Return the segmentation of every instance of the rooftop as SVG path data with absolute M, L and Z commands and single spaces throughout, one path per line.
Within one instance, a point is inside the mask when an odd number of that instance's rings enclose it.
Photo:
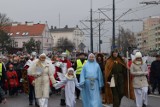
M 21 24 L 17 23 L 14 23 L 10 26 L 5 27 L 5 31 L 7 32 L 9 36 L 37 36 L 42 35 L 43 32 L 45 28 L 45 24 L 38 24 L 40 23 L 36 24 L 30 23 Z
M 78 26 L 70 28 L 69 29 L 67 25 L 63 28 L 57 28 L 55 25 L 54 29 L 52 25 L 50 31 L 51 32 L 73 32 L 75 30 L 77 30 L 75 29 L 79 27 Z

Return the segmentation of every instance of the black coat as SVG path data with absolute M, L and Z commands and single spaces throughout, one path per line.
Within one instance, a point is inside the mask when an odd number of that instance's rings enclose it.
M 156 61 L 158 60 L 154 61 L 153 61 L 151 65 L 150 72 L 151 70 L 150 74 L 150 78 L 151 82 L 154 78 L 160 78 L 160 61 Z

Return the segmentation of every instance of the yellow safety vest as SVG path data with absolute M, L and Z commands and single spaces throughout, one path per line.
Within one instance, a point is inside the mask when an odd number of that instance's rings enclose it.
M 87 61 L 86 59 L 82 65 L 82 63 L 80 59 L 78 59 L 77 62 L 76 74 L 81 74 L 82 69 L 84 65 Z
M 0 63 L 0 79 L 1 81 L 2 73 L 2 63 Z

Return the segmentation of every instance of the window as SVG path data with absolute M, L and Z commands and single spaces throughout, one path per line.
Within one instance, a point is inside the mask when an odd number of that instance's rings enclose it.
M 22 35 L 28 35 L 30 33 L 26 32 L 23 32 Z
M 25 33 L 22 33 L 22 35 L 25 35 Z
M 18 35 L 21 33 L 19 32 L 15 33 Z
M 18 42 L 15 42 L 15 47 L 18 47 Z
M 10 35 L 13 35 L 13 33 L 10 33 Z
M 30 33 L 26 32 L 26 36 L 27 35 Z

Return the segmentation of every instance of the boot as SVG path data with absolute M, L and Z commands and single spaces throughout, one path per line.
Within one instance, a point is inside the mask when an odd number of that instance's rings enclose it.
M 40 107 L 36 101 L 35 103 L 35 107 Z
M 147 107 L 144 103 L 142 107 Z
M 60 105 L 63 106 L 67 105 L 66 104 L 64 99 L 61 99 Z
M 29 105 L 33 105 L 33 102 L 31 101 L 30 100 Z

